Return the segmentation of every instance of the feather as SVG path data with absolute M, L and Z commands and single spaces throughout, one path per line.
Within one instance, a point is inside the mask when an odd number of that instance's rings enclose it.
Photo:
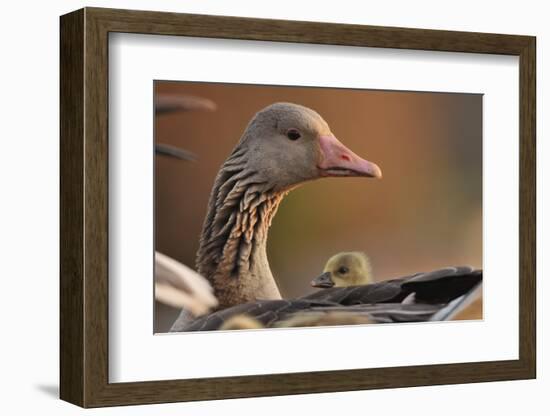
M 159 252 L 155 252 L 155 299 L 170 306 L 182 308 L 196 316 L 202 315 L 208 312 L 213 308 L 217 306 L 217 300 L 213 294 L 213 289 L 206 279 L 185 265 Z
M 265 327 L 280 326 L 280 322 L 290 319 L 298 313 L 307 318 L 307 314 L 345 313 L 349 316 L 366 317 L 376 323 L 416 322 L 449 320 L 471 297 L 482 285 L 482 275 L 481 271 L 465 267 L 458 268 L 446 268 L 427 273 L 421 273 L 406 277 L 367 285 L 322 290 L 301 298 L 290 300 L 267 300 L 251 302 L 222 310 L 196 320 L 179 329 L 185 331 L 199 331 L 219 329 L 226 321 L 240 315 L 246 315 L 258 321 Z M 424 297 L 420 303 L 415 295 L 414 300 L 409 296 L 414 293 L 411 288 L 422 291 Z M 433 292 L 433 287 L 439 288 L 443 294 Z M 414 303 L 402 303 L 406 299 Z

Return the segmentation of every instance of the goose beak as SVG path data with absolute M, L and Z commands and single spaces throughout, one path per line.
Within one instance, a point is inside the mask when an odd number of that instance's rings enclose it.
M 330 272 L 325 272 L 311 281 L 311 285 L 312 287 L 323 288 L 330 288 L 334 286 L 334 282 L 332 281 L 331 274 Z
M 361 158 L 340 142 L 337 138 L 332 135 L 325 135 L 319 137 L 321 152 L 321 160 L 318 166 L 322 176 L 354 177 L 355 176 L 365 177 L 382 178 L 382 173 L 380 168 L 374 163 Z

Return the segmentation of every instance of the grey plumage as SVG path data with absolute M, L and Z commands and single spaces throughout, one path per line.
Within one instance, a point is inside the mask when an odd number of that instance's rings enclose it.
M 292 300 L 271 300 L 251 302 L 225 309 L 172 329 L 174 331 L 199 331 L 219 329 L 228 319 L 243 314 L 256 319 L 266 327 L 275 326 L 279 322 L 289 318 L 296 314 L 346 312 L 361 316 L 366 316 L 376 323 L 417 322 L 435 320 L 446 320 L 451 317 L 448 312 L 475 292 L 482 285 L 482 272 L 468 267 L 455 267 L 442 269 L 426 273 L 422 273 L 363 286 L 354 286 L 321 290 L 304 297 Z M 416 296 L 413 303 L 403 303 L 413 292 Z

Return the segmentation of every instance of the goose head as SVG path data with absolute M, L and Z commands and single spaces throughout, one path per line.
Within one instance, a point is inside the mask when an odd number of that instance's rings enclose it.
M 342 252 L 333 256 L 327 261 L 322 274 L 311 281 L 311 286 L 320 288 L 341 287 L 361 285 L 369 284 L 373 282 L 372 273 L 372 269 L 369 258 L 363 252 Z
M 331 131 L 326 121 L 316 111 L 300 105 L 289 103 L 276 103 L 258 112 L 249 124 L 238 147 L 246 148 L 248 159 L 247 168 L 251 171 L 262 172 L 265 179 L 272 185 L 274 190 L 287 190 L 303 182 L 324 177 L 350 177 L 355 176 L 382 178 L 381 169 L 375 164 L 360 157 L 340 142 Z

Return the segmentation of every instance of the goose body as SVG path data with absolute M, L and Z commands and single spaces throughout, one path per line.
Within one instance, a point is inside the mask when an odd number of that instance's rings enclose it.
M 351 313 L 355 316 L 366 317 L 373 323 L 417 322 L 435 320 L 449 320 L 467 306 L 472 297 L 482 285 L 482 272 L 468 267 L 451 267 L 438 270 L 361 286 L 351 286 L 319 290 L 309 295 L 297 299 L 285 300 L 268 300 L 251 302 L 219 311 L 172 329 L 174 331 L 205 331 L 218 329 L 234 316 L 244 315 L 254 318 L 265 327 L 277 327 L 280 322 L 291 319 L 298 314 L 303 317 L 309 313 L 317 317 L 337 312 Z M 340 321 L 345 325 L 349 321 L 344 315 Z M 338 325 L 339 320 L 333 320 L 333 325 Z
M 327 123 L 313 110 L 296 104 L 276 103 L 258 112 L 249 123 L 240 140 L 218 172 L 212 189 L 202 230 L 197 258 L 197 269 L 211 284 L 219 304 L 217 312 L 194 320 L 182 313 L 170 331 L 191 331 L 219 329 L 232 317 L 243 315 L 251 317 L 268 327 L 306 312 L 328 314 L 353 311 L 356 316 L 365 316 L 378 322 L 427 320 L 454 300 L 464 296 L 481 282 L 481 272 L 468 268 L 451 268 L 368 285 L 327 289 L 294 300 L 283 300 L 270 270 L 266 250 L 268 229 L 282 199 L 289 191 L 306 182 L 326 177 L 360 177 L 381 178 L 382 174 L 379 166 L 358 156 L 336 139 Z

